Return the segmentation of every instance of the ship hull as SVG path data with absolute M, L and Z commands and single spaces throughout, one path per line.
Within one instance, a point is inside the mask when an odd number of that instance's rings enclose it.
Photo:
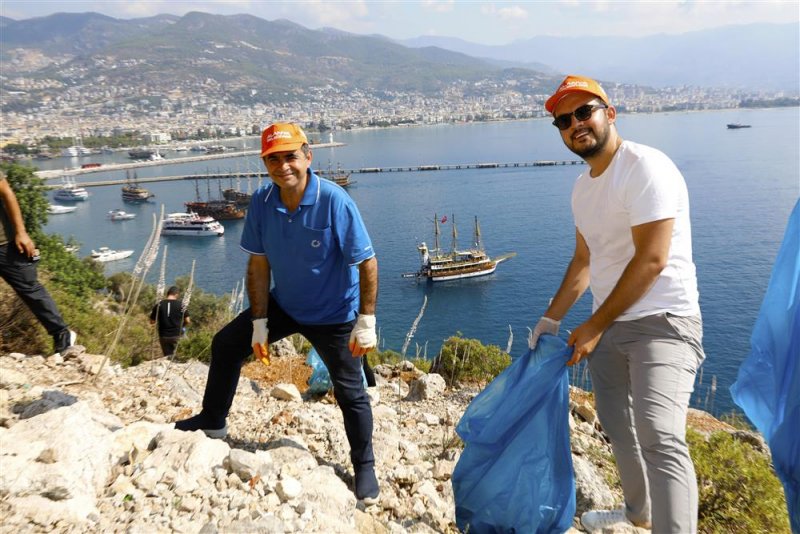
M 497 264 L 492 264 L 491 267 L 456 273 L 438 273 L 426 276 L 430 281 L 435 282 L 447 281 L 461 279 L 477 277 L 489 275 L 494 273 L 496 269 Z

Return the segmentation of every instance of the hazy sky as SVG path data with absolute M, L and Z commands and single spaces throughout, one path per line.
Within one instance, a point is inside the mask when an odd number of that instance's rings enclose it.
M 79 1 L 61 0 L 0 0 L 0 15 L 19 20 L 62 12 L 97 12 L 117 18 L 134 18 L 166 13 L 182 15 L 189 11 L 199 11 L 217 14 L 250 14 L 269 20 L 285 18 L 314 30 L 325 26 L 360 34 L 378 34 L 399 39 L 428 35 L 449 36 L 484 44 L 503 44 L 540 35 L 574 36 L 593 35 L 639 36 L 660 33 L 672 34 L 733 24 L 744 24 L 753 22 L 800 23 L 800 0 L 715 0 L 654 1 L 642 0 L 615 1 L 561 0 L 504 2 L 440 0 L 406 1 L 353 0 L 349 1 L 302 0 L 284 1 L 262 0 L 218 0 L 214 1 L 152 0 L 141 1 L 131 0 Z

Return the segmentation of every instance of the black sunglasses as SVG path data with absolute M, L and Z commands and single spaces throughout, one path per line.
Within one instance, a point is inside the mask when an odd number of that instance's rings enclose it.
M 592 114 L 598 109 L 605 109 L 609 107 L 604 104 L 594 104 L 596 105 L 587 104 L 577 108 L 573 112 L 559 115 L 555 117 L 552 123 L 555 126 L 560 130 L 565 130 L 571 127 L 573 114 L 578 121 L 585 121 L 591 118 Z

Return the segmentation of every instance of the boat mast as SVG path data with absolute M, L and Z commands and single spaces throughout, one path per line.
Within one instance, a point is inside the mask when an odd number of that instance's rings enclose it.
M 476 249 L 482 251 L 483 249 L 481 239 L 480 229 L 477 216 L 475 216 L 475 222 L 474 235 L 475 245 Z
M 435 228 L 434 237 L 435 240 L 434 245 L 434 250 L 436 255 L 440 254 L 439 253 L 439 238 L 440 234 L 438 222 L 438 216 L 435 212 L 434 219 L 434 224 Z
M 457 248 L 457 231 L 455 221 L 454 214 L 451 214 L 452 222 L 452 252 L 456 254 Z

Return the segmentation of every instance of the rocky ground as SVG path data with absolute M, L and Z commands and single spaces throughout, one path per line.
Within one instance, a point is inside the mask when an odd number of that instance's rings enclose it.
M 176 432 L 170 423 L 199 411 L 208 366 L 197 362 L 179 364 L 158 360 L 127 369 L 106 363 L 98 374 L 104 356 L 88 354 L 76 346 L 63 356 L 0 355 L 0 533 L 73 532 L 180 533 L 253 532 L 456 533 L 451 475 L 462 448 L 454 428 L 479 387 L 446 388 L 441 376 L 419 372 L 409 363 L 377 367 L 378 386 L 369 390 L 374 412 L 374 447 L 381 492 L 379 504 L 367 507 L 356 501 L 341 413 L 330 395 L 315 399 L 303 394 L 310 370 L 288 344 L 272 352 L 281 353 L 268 368 L 257 362 L 246 365 L 228 421 L 229 434 L 226 440 L 211 440 L 199 432 Z M 610 451 L 586 393 L 574 389 L 571 404 L 572 449 L 577 489 L 578 516 L 591 507 L 612 507 L 621 501 Z M 706 427 L 723 425 L 709 417 L 702 417 Z M 621 527 L 613 532 L 636 532 Z

